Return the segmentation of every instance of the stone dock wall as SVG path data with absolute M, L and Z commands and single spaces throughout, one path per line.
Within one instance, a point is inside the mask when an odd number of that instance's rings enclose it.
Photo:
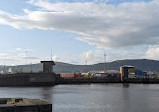
M 28 106 L 30 105 L 26 106 L 10 106 L 6 107 L 8 106 L 2 107 L 0 107 L 0 112 L 52 112 L 52 104 L 48 104 L 46 105 L 32 105 Z

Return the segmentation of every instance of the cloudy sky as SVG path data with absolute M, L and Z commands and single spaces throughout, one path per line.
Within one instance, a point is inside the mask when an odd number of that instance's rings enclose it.
M 111 61 L 125 59 L 153 59 L 158 60 L 159 58 L 159 0 L 10 0 L 1 0 L 0 3 L 0 65 L 6 64 L 7 65 L 13 65 L 37 63 L 41 60 L 51 60 L 51 48 L 52 50 L 52 59 L 56 61 L 64 62 L 74 64 L 84 64 L 87 59 L 88 64 L 92 64 L 99 63 L 104 61 L 104 51 L 106 54 L 106 60 L 110 62 Z

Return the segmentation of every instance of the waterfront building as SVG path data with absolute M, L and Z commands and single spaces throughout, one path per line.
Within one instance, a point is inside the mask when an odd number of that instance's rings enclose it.
M 56 75 L 53 71 L 53 65 L 55 65 L 54 61 L 41 61 L 42 64 L 43 62 L 43 72 L 36 73 L 30 72 L 32 73 L 18 73 L 10 74 L 0 75 L 0 87 L 4 87 L 8 86 L 6 87 L 19 86 L 52 86 L 56 84 Z
M 121 81 L 126 80 L 129 78 L 133 78 L 135 75 L 135 67 L 130 65 L 125 65 L 121 67 L 120 67 Z
M 54 61 L 41 61 L 42 64 L 43 62 L 43 72 L 46 73 L 52 73 L 53 71 L 53 66 L 55 65 Z

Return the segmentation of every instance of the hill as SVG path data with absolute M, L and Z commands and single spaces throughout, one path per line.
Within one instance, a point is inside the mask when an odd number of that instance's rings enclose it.
M 133 60 L 119 60 L 107 63 L 106 64 L 106 69 L 109 70 L 118 70 L 119 72 L 119 67 L 125 65 L 131 65 L 135 66 L 136 69 L 138 69 L 146 71 L 150 71 L 159 72 L 159 61 L 155 60 L 141 59 L 137 59 Z M 92 65 L 75 65 L 66 63 L 58 62 L 54 62 L 57 64 L 54 66 L 54 70 L 56 73 L 60 73 L 75 72 L 79 72 L 83 70 L 83 71 L 102 70 L 104 69 L 104 63 L 100 63 Z M 5 69 L 7 72 L 11 67 L 12 69 L 12 71 L 17 72 L 15 71 L 20 72 L 22 71 L 22 72 L 26 71 L 28 72 L 32 71 L 33 72 L 37 72 L 42 71 L 42 64 L 38 63 L 40 64 L 35 64 L 24 66 L 26 65 L 12 66 L 6 66 Z M 0 71 L 4 71 L 4 66 L 0 66 Z

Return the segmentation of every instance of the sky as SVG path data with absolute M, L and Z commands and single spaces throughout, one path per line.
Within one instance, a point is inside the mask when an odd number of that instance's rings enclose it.
M 49 60 L 53 59 L 55 61 L 81 65 L 89 64 L 93 64 L 100 63 L 104 62 L 104 54 L 106 54 L 106 61 L 109 62 L 117 60 L 130 59 L 148 59 L 159 60 L 159 21 L 159 0 L 11 0 L 1 0 L 0 3 L 0 65 L 15 65 L 39 63 L 42 60 Z

